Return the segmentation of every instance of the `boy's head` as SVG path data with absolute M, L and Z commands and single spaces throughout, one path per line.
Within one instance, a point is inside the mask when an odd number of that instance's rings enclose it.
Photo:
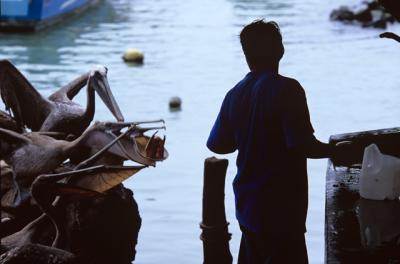
M 259 70 L 272 68 L 279 64 L 279 62 L 284 53 L 284 49 L 282 41 L 282 36 L 278 24 L 272 21 L 266 22 L 263 20 L 257 20 L 244 27 L 240 34 L 240 41 L 248 64 L 251 70 Z

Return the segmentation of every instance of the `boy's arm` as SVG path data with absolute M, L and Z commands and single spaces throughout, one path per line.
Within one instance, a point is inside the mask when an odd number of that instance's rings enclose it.
M 288 149 L 294 154 L 305 156 L 308 158 L 323 158 L 332 157 L 335 152 L 335 147 L 325 143 L 323 143 L 316 139 L 314 135 L 314 130 L 311 124 L 307 102 L 304 90 L 298 82 L 292 79 L 287 87 L 285 87 L 282 105 L 282 116 L 283 128 Z
M 222 104 L 221 108 L 207 141 L 207 147 L 215 153 L 222 154 L 226 154 L 234 152 L 236 149 L 234 137 L 234 132 L 228 119 L 229 101 L 228 94 L 224 100 Z
M 335 152 L 335 147 L 332 145 L 326 143 L 320 142 L 313 134 L 313 139 L 305 145 L 303 151 L 305 155 L 307 158 L 316 159 L 325 158 L 329 158 L 333 156 Z

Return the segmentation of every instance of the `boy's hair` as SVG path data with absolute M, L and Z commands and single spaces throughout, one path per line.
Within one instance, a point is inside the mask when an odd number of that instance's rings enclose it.
M 284 53 L 284 49 L 282 41 L 282 36 L 278 25 L 275 21 L 266 22 L 262 19 L 253 22 L 245 26 L 242 30 L 240 34 L 240 40 L 242 47 L 243 51 L 245 55 L 250 68 L 258 69 L 263 68 L 269 66 L 273 63 L 277 63 L 282 57 Z

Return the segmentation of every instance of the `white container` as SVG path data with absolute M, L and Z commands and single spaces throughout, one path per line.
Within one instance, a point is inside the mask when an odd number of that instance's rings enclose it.
M 373 144 L 365 148 L 361 172 L 359 182 L 359 190 L 361 197 L 374 200 L 381 200 L 388 199 L 390 200 L 399 199 L 400 193 L 400 159 L 393 156 L 382 154 L 379 149 L 375 144 Z

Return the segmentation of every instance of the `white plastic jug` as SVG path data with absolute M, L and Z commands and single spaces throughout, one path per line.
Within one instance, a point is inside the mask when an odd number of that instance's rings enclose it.
M 400 195 L 400 159 L 393 156 L 382 154 L 379 149 L 374 143 L 365 148 L 359 182 L 359 190 L 361 197 L 374 200 L 394 199 L 398 199 Z

